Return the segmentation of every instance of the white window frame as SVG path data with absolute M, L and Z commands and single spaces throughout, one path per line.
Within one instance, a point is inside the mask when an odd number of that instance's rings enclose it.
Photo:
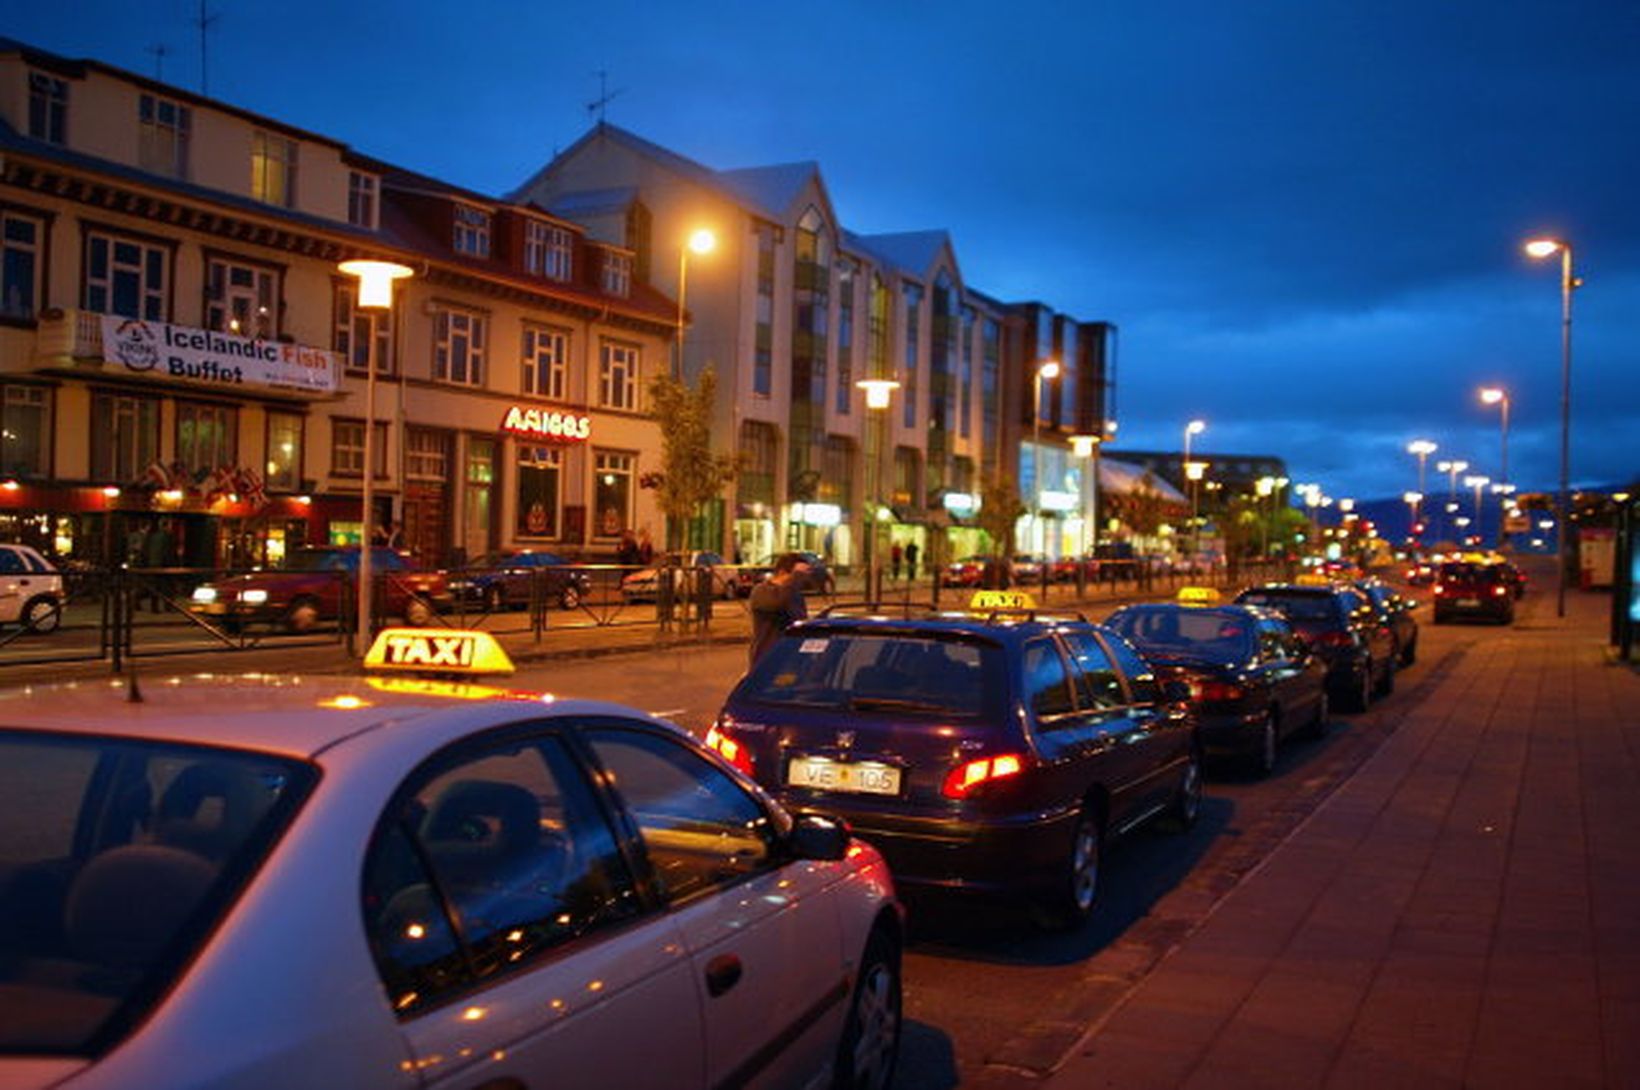
M 45 254 L 46 225 L 42 217 L 10 209 L 2 209 L 0 213 L 0 317 L 31 320 L 41 308 Z M 27 287 L 27 306 L 19 295 L 19 286 L 4 276 L 11 254 L 28 254 L 31 259 L 30 281 Z M 18 223 L 26 223 L 32 228 L 33 240 L 12 238 L 12 226 Z
M 369 366 L 362 360 L 357 360 L 354 354 L 363 342 L 373 335 L 377 338 L 375 364 L 378 377 L 396 375 L 396 359 L 394 353 L 394 334 L 393 311 L 377 311 L 357 308 L 357 283 L 339 280 L 335 283 L 333 348 L 342 355 L 345 371 L 364 376 Z
M 487 334 L 487 314 L 454 307 L 440 307 L 434 319 L 434 380 L 460 386 L 483 387 Z
M 206 325 L 209 329 L 265 339 L 277 337 L 280 299 L 280 270 L 213 254 L 206 262 Z M 249 278 L 249 283 L 234 283 L 236 273 Z
M 565 487 L 565 461 L 562 448 L 520 442 L 517 448 L 517 469 L 515 473 L 515 503 L 522 504 L 522 497 L 518 493 L 521 489 L 525 470 L 540 470 L 552 475 L 552 505 L 547 529 L 541 533 L 530 532 L 527 527 L 527 511 L 516 511 L 514 522 L 514 536 L 518 538 L 549 540 L 560 538 L 563 532 L 562 516 Z
M 59 146 L 66 145 L 68 100 L 68 84 L 65 79 L 38 70 L 29 70 L 29 83 L 28 132 L 31 138 Z
M 598 407 L 635 411 L 638 407 L 638 389 L 641 376 L 641 350 L 637 345 L 604 339 L 600 346 Z
M 538 220 L 527 220 L 525 226 L 525 267 L 527 272 L 560 281 L 568 281 L 572 276 L 573 244 L 572 232 L 564 228 Z
M 124 316 L 161 321 L 168 320 L 171 253 L 167 248 L 144 240 L 103 231 L 88 231 L 85 238 L 84 281 L 85 308 L 94 312 L 113 314 L 115 273 L 121 271 L 136 274 L 139 286 L 139 314 Z M 100 242 L 107 246 L 107 272 L 101 280 L 94 277 L 91 250 Z M 116 250 L 121 245 L 136 246 L 139 251 L 139 259 L 135 267 L 116 261 Z M 160 284 L 151 283 L 148 273 L 152 253 L 160 256 Z M 91 297 L 95 291 L 105 292 L 104 306 L 97 306 Z
M 491 237 L 492 225 L 490 213 L 474 206 L 457 203 L 453 206 L 452 221 L 453 226 L 452 241 L 453 249 L 458 253 L 477 258 L 488 258 L 491 253 Z
M 349 176 L 348 207 L 348 223 L 371 230 L 378 229 L 379 220 L 379 180 L 376 175 L 350 169 Z
M 363 479 L 365 420 L 332 418 L 330 473 L 333 477 Z M 374 476 L 379 480 L 387 478 L 388 425 L 378 420 L 375 425 L 374 453 L 377 464 Z
M 603 291 L 607 294 L 624 298 L 630 296 L 632 268 L 632 260 L 630 255 L 613 251 L 605 251 L 601 274 L 601 284 Z
M 420 428 L 407 428 L 405 432 L 404 471 L 406 480 L 413 480 L 450 482 L 451 443 L 448 433 L 434 429 Z
M 635 499 L 638 457 L 634 452 L 613 450 L 595 450 L 593 461 L 594 478 L 591 493 L 594 499 L 592 536 L 596 538 L 613 538 L 632 525 Z M 595 509 L 602 478 L 607 475 L 625 476 L 627 482 L 624 492 L 625 510 L 618 513 L 619 526 L 611 532 L 602 525 L 601 512 Z
M 564 329 L 525 323 L 522 338 L 521 388 L 523 393 L 562 402 L 567 396 L 567 371 L 570 347 L 570 332 Z
M 187 179 L 191 136 L 191 109 L 170 98 L 145 93 L 139 96 L 139 165 L 144 169 L 181 179 Z
M 298 146 L 295 140 L 262 130 L 256 130 L 252 136 L 251 173 L 251 198 L 264 203 L 286 208 L 294 208 L 298 173 Z

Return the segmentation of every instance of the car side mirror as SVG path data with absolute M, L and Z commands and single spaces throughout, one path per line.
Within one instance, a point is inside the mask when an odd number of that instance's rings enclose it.
M 851 834 L 849 827 L 842 819 L 817 812 L 806 812 L 794 815 L 794 824 L 788 837 L 788 843 L 793 856 L 798 859 L 825 861 L 838 861 L 845 857 Z

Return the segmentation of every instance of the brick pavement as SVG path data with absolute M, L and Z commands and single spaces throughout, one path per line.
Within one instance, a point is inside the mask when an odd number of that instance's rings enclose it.
M 1565 620 L 1555 619 L 1551 594 L 1532 595 L 1515 630 L 1484 633 L 1376 753 L 1085 1038 L 1045 1084 L 1055 1090 L 1088 1087 L 1640 1087 L 1640 675 L 1604 656 L 1605 597 L 1572 595 Z

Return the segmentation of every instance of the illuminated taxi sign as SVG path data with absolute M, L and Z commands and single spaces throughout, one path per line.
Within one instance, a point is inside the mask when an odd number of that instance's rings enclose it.
M 364 664 L 366 670 L 452 674 L 511 674 L 515 666 L 492 634 L 483 631 L 447 629 L 388 628 L 380 633 L 366 656 Z
M 1188 586 L 1180 589 L 1177 594 L 1176 601 L 1182 605 L 1217 605 L 1222 599 L 1221 593 L 1217 588 L 1208 587 Z
M 1295 581 L 1295 585 L 1310 586 L 1330 586 L 1332 581 L 1326 575 L 1317 573 L 1305 573 L 1298 576 Z
M 1023 591 L 990 589 L 976 591 L 969 601 L 969 611 L 974 612 L 985 612 L 1001 610 L 1034 610 L 1038 608 L 1036 601 L 1029 593 Z

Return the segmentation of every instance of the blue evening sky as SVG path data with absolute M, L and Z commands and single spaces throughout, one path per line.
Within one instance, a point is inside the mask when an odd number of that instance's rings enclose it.
M 1417 483 L 1406 441 L 1427 436 L 1449 454 L 1497 474 L 1498 418 L 1474 393 L 1485 382 L 1512 390 L 1511 474 L 1525 489 L 1553 487 L 1558 475 L 1560 365 L 1558 263 L 1525 259 L 1519 243 L 1539 233 L 1571 238 L 1586 286 L 1575 295 L 1572 483 L 1627 483 L 1640 471 L 1640 5 L 1626 0 L 1091 0 L 1085 3 L 898 2 L 598 4 L 210 0 L 209 94 L 347 142 L 362 151 L 484 192 L 505 193 L 586 129 L 601 70 L 608 70 L 609 120 L 716 169 L 817 159 L 843 224 L 859 232 L 948 229 L 967 283 L 1004 300 L 1036 299 L 1078 318 L 1119 324 L 1118 446 L 1175 448 L 1190 417 L 1210 422 L 1195 450 L 1278 454 L 1334 496 L 1395 496 Z M 199 90 L 198 0 L 0 0 L 0 34 L 153 76 L 162 44 L 165 80 Z

